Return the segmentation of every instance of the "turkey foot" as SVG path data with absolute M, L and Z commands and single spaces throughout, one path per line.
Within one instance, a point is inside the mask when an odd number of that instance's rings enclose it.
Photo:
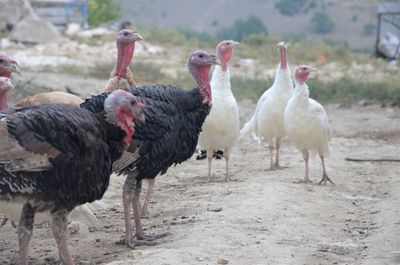
M 326 186 L 326 183 L 329 182 L 332 184 L 334 184 L 334 182 L 330 179 L 326 173 L 324 173 L 322 178 L 320 182 L 317 184 L 319 185 L 323 184 L 321 185 Z
M 116 242 L 117 245 L 124 245 L 131 249 L 135 249 L 136 246 L 143 246 L 141 245 L 150 246 L 155 246 L 156 244 L 156 242 L 141 240 L 136 240 L 132 239 L 128 242 L 126 242 L 125 238 L 120 239 L 122 240 Z
M 169 233 L 164 233 L 156 235 L 144 235 L 144 233 L 136 233 L 136 237 L 139 242 L 142 241 L 147 242 L 151 242 L 156 240 L 167 236 L 168 234 Z

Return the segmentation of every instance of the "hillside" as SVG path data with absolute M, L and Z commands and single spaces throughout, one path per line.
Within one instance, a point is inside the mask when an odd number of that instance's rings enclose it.
M 282 37 L 292 34 L 304 34 L 307 39 L 312 40 L 329 39 L 339 41 L 346 41 L 353 49 L 368 49 L 373 47 L 375 40 L 374 33 L 368 36 L 363 33 L 364 27 L 368 24 L 376 25 L 376 3 L 381 1 L 373 0 L 354 1 L 336 0 L 327 0 L 315 1 L 316 5 L 307 11 L 303 11 L 293 16 L 282 15 L 275 7 L 276 0 L 205 0 L 201 1 L 191 0 L 182 1 L 178 0 L 165 1 L 161 0 L 120 0 L 124 15 L 123 19 L 132 21 L 136 25 L 141 25 L 145 27 L 160 26 L 168 28 L 189 28 L 198 31 L 213 33 L 223 28 L 231 26 L 236 20 L 241 19 L 254 15 L 262 19 L 271 34 Z M 324 9 L 330 16 L 335 24 L 334 32 L 325 35 L 313 33 L 311 19 L 314 13 Z

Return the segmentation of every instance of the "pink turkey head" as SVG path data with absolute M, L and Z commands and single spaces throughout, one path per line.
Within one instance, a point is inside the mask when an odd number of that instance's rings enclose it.
M 135 42 L 139 40 L 143 40 L 143 37 L 137 32 L 133 30 L 127 29 L 122 29 L 117 35 L 117 41 L 116 39 L 118 54 L 115 76 L 122 78 L 126 78 L 127 69 L 132 60 L 134 52 L 135 46 Z
M 218 44 L 216 49 L 216 53 L 223 69 L 225 72 L 227 69 L 227 65 L 228 61 L 232 58 L 233 54 L 233 47 L 238 44 L 239 44 L 239 42 L 231 40 L 225 40 L 223 41 L 222 41 Z
M 104 107 L 108 121 L 115 123 L 128 134 L 126 136 L 124 140 L 126 144 L 129 144 L 134 133 L 134 127 L 133 120 L 139 120 L 144 123 L 145 119 L 142 110 L 144 108 L 144 104 L 140 103 L 135 96 L 128 92 L 124 90 L 119 89 L 111 93 L 107 98 L 104 104 Z
M 198 50 L 191 53 L 189 57 L 188 63 L 188 67 L 190 72 L 198 84 L 200 90 L 203 97 L 203 103 L 211 104 L 211 90 L 209 76 L 211 65 L 216 64 L 221 64 L 218 60 L 216 55 L 212 54 L 202 50 Z
M 0 54 L 0 76 L 2 77 L 6 77 L 10 78 L 12 73 L 14 72 L 17 73 L 21 73 L 18 66 L 18 63 L 14 60 L 8 56 L 3 54 Z
M 295 72 L 295 80 L 300 84 L 304 84 L 309 78 L 309 74 L 313 71 L 317 71 L 315 70 L 317 69 L 310 66 L 304 65 L 300 65 L 296 67 Z

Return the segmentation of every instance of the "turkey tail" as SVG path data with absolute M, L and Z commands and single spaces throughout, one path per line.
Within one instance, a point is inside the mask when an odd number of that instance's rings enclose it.
M 79 219 L 82 217 L 86 219 L 89 223 L 90 227 L 97 227 L 99 226 L 99 222 L 97 218 L 94 213 L 98 210 L 105 209 L 107 208 L 107 204 L 104 202 L 100 200 L 91 203 L 87 203 L 79 206 L 75 208 L 74 209 L 71 213 L 71 218 L 74 219 Z
M 243 127 L 240 131 L 239 141 L 243 139 L 243 138 L 251 133 L 254 139 L 258 140 L 258 138 L 255 133 L 257 127 L 256 120 L 256 115 L 254 114 L 251 118 Z

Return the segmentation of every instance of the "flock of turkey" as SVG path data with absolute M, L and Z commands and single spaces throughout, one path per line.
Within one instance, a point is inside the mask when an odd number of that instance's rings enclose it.
M 144 39 L 136 31 L 125 29 L 117 34 L 118 59 L 103 93 L 84 100 L 65 92 L 51 92 L 35 95 L 21 100 L 12 107 L 8 107 L 8 92 L 13 88 L 10 78 L 12 73 L 19 72 L 18 63 L 5 55 L 0 55 L 0 170 L 0 213 L 17 223 L 19 246 L 20 264 L 28 265 L 28 247 L 34 223 L 39 215 L 44 213 L 52 220 L 52 231 L 58 247 L 61 263 L 69 265 L 75 264 L 68 250 L 66 239 L 67 216 L 71 211 L 79 209 L 89 217 L 94 215 L 85 204 L 101 199 L 109 184 L 112 172 L 127 175 L 122 190 L 126 233 L 122 243 L 131 248 L 140 244 L 152 245 L 154 240 L 166 235 L 144 235 L 140 217 L 146 214 L 156 175 L 167 173 L 170 166 L 184 162 L 192 156 L 198 145 L 207 152 L 208 176 L 211 181 L 211 163 L 215 151 L 222 150 L 226 165 L 226 181 L 230 181 L 229 160 L 231 149 L 239 139 L 249 134 L 259 141 L 269 145 L 271 161 L 271 170 L 280 168 L 279 153 L 282 139 L 286 134 L 302 153 L 305 163 L 305 183 L 310 182 L 308 175 L 309 153 L 320 155 L 324 174 L 319 184 L 331 182 L 325 170 L 324 159 L 328 153 L 331 134 L 328 119 L 323 107 L 309 96 L 307 81 L 314 68 L 304 65 L 295 67 L 293 82 L 287 59 L 287 45 L 278 42 L 280 60 L 273 85 L 260 97 L 253 115 L 240 131 L 239 124 L 239 108 L 231 90 L 230 75 L 228 64 L 233 55 L 233 49 L 239 43 L 232 40 L 221 41 L 216 48 L 216 55 L 200 50 L 192 52 L 188 59 L 188 68 L 197 83 L 197 87 L 189 90 L 170 85 L 149 85 L 138 87 L 129 68 L 135 49 L 135 42 Z M 140 208 L 140 194 L 143 179 L 147 180 L 149 185 L 144 206 Z M 131 208 L 133 209 L 135 225 L 135 238 L 131 231 Z M 210 81 L 209 76 L 212 65 L 216 65 Z M 273 153 L 276 149 L 275 162 Z

